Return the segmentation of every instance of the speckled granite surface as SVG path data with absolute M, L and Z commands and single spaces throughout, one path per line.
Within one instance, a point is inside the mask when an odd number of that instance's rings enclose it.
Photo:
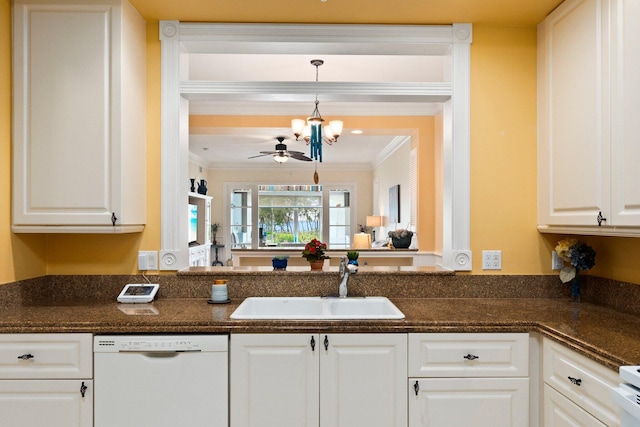
M 389 297 L 407 317 L 403 320 L 385 321 L 232 321 L 229 316 L 247 295 L 328 295 L 337 293 L 337 276 L 332 272 L 322 273 L 270 274 L 267 281 L 254 274 L 236 275 L 219 272 L 214 276 L 229 278 L 229 290 L 232 300 L 229 304 L 207 304 L 212 281 L 212 275 L 156 276 L 149 279 L 162 283 L 159 298 L 151 306 L 143 305 L 145 314 L 134 315 L 125 313 L 127 307 L 116 303 L 115 298 L 125 283 L 140 283 L 143 278 L 134 276 L 52 276 L 0 286 L 0 333 L 55 332 L 129 333 L 328 332 L 356 332 L 360 333 L 391 332 L 537 332 L 561 342 L 613 369 L 621 365 L 640 364 L 640 317 L 587 301 L 590 286 L 608 286 L 594 278 L 586 285 L 583 302 L 579 304 L 570 303 L 566 286 L 558 285 L 556 276 L 475 276 L 432 274 L 396 274 L 387 276 L 372 273 L 353 276 L 350 287 L 351 295 L 383 295 Z M 630 285 L 628 292 L 635 293 L 640 286 Z

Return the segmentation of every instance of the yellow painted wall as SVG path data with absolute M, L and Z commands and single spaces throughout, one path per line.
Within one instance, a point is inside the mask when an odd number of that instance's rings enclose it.
M 559 236 L 540 235 L 536 230 L 536 97 L 535 28 L 476 26 L 474 30 L 471 64 L 471 238 L 475 267 L 472 274 L 482 274 L 480 259 L 482 249 L 499 249 L 503 251 L 503 274 L 556 274 L 550 270 L 550 252 Z M 160 77 L 158 22 L 149 23 L 147 37 L 147 225 L 143 234 L 118 236 L 62 236 L 13 235 L 10 231 L 10 70 L 10 0 L 0 0 L 0 46 L 0 283 L 48 274 L 127 274 L 135 272 L 137 250 L 154 250 L 160 248 L 160 124 Z M 604 277 L 640 284 L 640 269 L 636 260 L 640 258 L 640 239 L 590 237 L 584 239 L 598 251 L 597 264 L 591 273 Z
M 496 274 L 494 270 L 482 271 L 481 260 L 482 250 L 502 250 L 503 274 L 528 274 L 551 273 L 547 262 L 541 262 L 541 238 L 536 229 L 537 220 L 536 121 L 536 32 L 534 28 L 505 28 L 474 26 L 471 60 L 471 247 L 474 258 L 474 274 Z

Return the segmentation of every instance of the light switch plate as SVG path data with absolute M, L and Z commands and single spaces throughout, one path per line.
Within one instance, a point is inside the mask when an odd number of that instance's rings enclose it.
M 138 258 L 138 270 L 142 271 L 153 270 L 159 270 L 158 263 L 158 251 L 139 251 Z
M 555 270 L 561 270 L 564 266 L 564 260 L 558 256 L 557 252 L 555 250 L 553 251 L 552 252 L 552 269 Z

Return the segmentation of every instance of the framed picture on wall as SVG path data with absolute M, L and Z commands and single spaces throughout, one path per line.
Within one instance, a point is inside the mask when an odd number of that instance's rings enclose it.
M 400 185 L 396 185 L 389 188 L 389 212 L 388 219 L 389 223 L 398 223 L 400 220 Z

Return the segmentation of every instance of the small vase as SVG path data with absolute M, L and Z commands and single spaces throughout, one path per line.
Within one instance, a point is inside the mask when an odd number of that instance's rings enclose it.
M 358 266 L 359 264 L 357 259 L 349 259 L 348 262 L 348 264 L 355 265 L 353 266 Z
M 308 262 L 310 262 L 310 266 L 312 271 L 322 270 L 324 265 L 324 260 L 320 259 L 322 260 L 313 260 Z
M 194 193 L 195 191 L 196 193 L 195 182 L 195 178 L 190 178 L 191 185 L 190 190 L 190 192 Z
M 571 296 L 572 302 L 580 302 L 580 296 L 581 292 L 579 278 L 577 270 L 574 278 L 571 282 Z
M 202 179 L 198 185 L 197 191 L 199 194 L 206 195 L 207 193 L 207 181 L 203 179 Z

